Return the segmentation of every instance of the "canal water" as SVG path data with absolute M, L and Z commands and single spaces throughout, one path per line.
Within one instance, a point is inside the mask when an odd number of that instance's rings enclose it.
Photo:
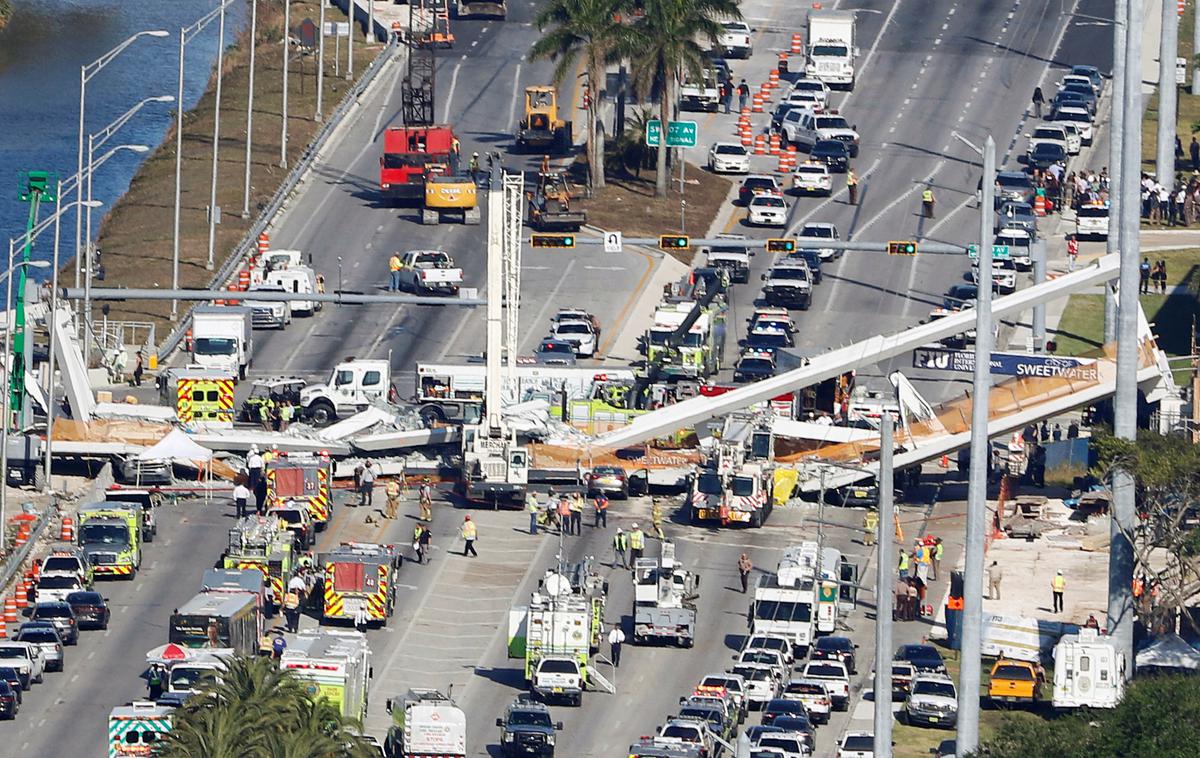
M 101 130 L 146 97 L 177 94 L 179 30 L 218 6 L 217 0 L 13 0 L 14 13 L 7 28 L 0 33 L 0 229 L 4 240 L 24 234 L 29 206 L 19 200 L 20 176 L 27 170 L 48 170 L 65 179 L 76 172 L 81 66 L 89 64 L 138 31 L 166 30 L 166 38 L 142 37 L 87 82 L 85 133 Z M 98 234 L 100 218 L 126 190 L 144 155 L 121 150 L 95 172 L 92 196 L 105 204 L 92 212 L 93 237 Z M 204 91 L 216 59 L 219 21 L 215 20 L 188 44 L 185 60 L 184 108 L 192 108 Z M 174 103 L 149 103 L 96 153 L 96 158 L 116 145 L 137 144 L 157 148 L 172 123 Z M 227 9 L 226 42 L 231 45 L 248 23 L 249 3 L 238 0 Z M 74 215 L 64 216 L 60 254 L 64 263 L 74 255 Z M 49 230 L 40 237 L 32 252 L 35 258 L 51 259 L 53 238 Z M 50 271 L 34 269 L 31 273 L 47 277 Z M 54 211 L 48 207 L 41 215 L 45 217 Z

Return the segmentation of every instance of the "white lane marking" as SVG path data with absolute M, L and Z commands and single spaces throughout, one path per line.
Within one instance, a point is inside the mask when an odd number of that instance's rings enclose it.
M 906 201 L 911 202 L 915 202 L 912 196 L 909 193 L 905 192 L 900 194 L 887 205 L 867 221 L 856 228 L 855 235 L 857 236 L 861 235 L 870 227 L 897 205 Z M 924 179 L 914 182 L 914 184 L 925 184 L 931 181 L 933 177 L 937 174 L 946 163 L 946 159 L 942 158 L 935 166 Z
M 553 304 L 562 285 L 568 278 L 577 260 L 572 259 L 564 270 L 553 289 L 545 298 L 542 306 L 532 323 L 536 325 L 544 322 L 547 316 L 548 310 Z M 526 344 L 530 336 L 541 334 L 537 329 L 529 330 L 528 335 L 525 340 Z M 541 339 L 538 337 L 532 337 L 535 339 Z
M 625 267 L 617 266 L 610 266 L 606 267 L 602 266 L 592 266 L 588 265 L 584 266 L 585 270 L 604 271 L 623 271 L 627 269 Z
M 451 347 L 455 345 L 473 313 L 474 309 L 465 309 L 456 328 L 454 330 L 449 339 L 445 342 L 437 360 L 438 363 L 443 362 Z M 486 292 L 486 288 L 481 288 L 480 292 L 483 296 Z
M 447 94 L 445 105 L 445 114 L 443 119 L 443 123 L 450 123 L 451 119 L 453 97 L 462 63 L 455 65 L 453 71 L 449 88 Z M 465 61 L 466 57 L 464 54 L 463 58 Z
M 508 128 L 511 132 L 513 128 L 516 120 L 516 110 L 518 98 L 513 97 L 510 106 L 510 113 L 508 123 Z M 514 72 L 513 93 L 518 91 L 522 63 L 518 63 Z

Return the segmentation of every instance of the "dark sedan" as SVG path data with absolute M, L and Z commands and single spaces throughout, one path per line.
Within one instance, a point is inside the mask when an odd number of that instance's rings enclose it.
M 787 716 L 803 716 L 807 717 L 807 712 L 802 702 L 795 700 L 778 698 L 768 701 L 763 711 L 762 720 L 762 725 L 772 725 L 776 718 Z
M 753 332 L 744 340 L 743 349 L 759 352 L 765 352 L 773 354 L 780 349 L 795 347 L 795 342 L 791 333 L 784 330 L 772 331 Z
M 79 632 L 75 615 L 70 605 L 64 601 L 36 603 L 29 616 L 29 620 L 34 622 L 41 621 L 52 625 L 57 629 L 66 645 L 77 645 L 79 637 Z
M 15 688 L 6 681 L 0 681 L 0 715 L 6 720 L 14 720 L 18 712 L 21 700 L 19 689 Z
M 17 694 L 18 703 L 22 702 L 22 690 L 24 689 L 20 673 L 17 669 L 10 666 L 0 666 L 0 680 L 8 683 L 14 690 Z
M 762 354 L 754 353 L 745 355 L 740 359 L 735 368 L 733 379 L 735 383 L 749 383 L 768 378 L 775 375 L 776 366 L 769 354 Z
M 810 754 L 815 754 L 816 737 L 816 728 L 808 716 L 792 715 L 780 715 L 775 718 L 772 725 L 785 732 L 796 732 L 803 735 L 805 743 L 808 747 Z
M 1088 96 L 1083 92 L 1067 90 L 1060 90 L 1055 96 L 1051 103 L 1051 109 L 1050 120 L 1055 120 L 1055 117 L 1059 110 L 1066 108 L 1080 108 L 1085 109 L 1093 118 L 1095 114 L 1094 107 L 1094 96 L 1089 100 Z
M 89 591 L 82 591 L 69 594 L 66 598 L 66 603 L 74 610 L 77 626 L 81 629 L 92 629 L 107 630 L 110 618 L 110 610 L 106 603 L 106 599 L 99 592 Z
M 846 173 L 849 169 L 851 155 L 849 147 L 844 141 L 829 139 L 831 140 L 818 140 L 809 153 L 812 160 L 825 163 L 832 172 Z
M 1066 167 L 1069 157 L 1063 145 L 1047 142 L 1043 142 L 1035 145 L 1028 155 L 1028 164 L 1041 170 L 1046 170 L 1056 164 Z
M 788 254 L 787 259 L 790 260 L 797 259 L 804 260 L 807 264 L 812 275 L 814 285 L 818 285 L 822 283 L 822 263 L 818 249 L 806 248 L 800 248 Z
M 848 672 L 852 674 L 856 672 L 855 657 L 855 650 L 856 646 L 850 639 L 840 636 L 829 636 L 819 638 L 812 647 L 811 660 L 837 660 L 845 664 Z
M 905 661 L 911 664 L 918 673 L 923 672 L 946 673 L 944 662 L 938 650 L 934 646 L 926 644 L 905 644 L 898 647 L 893 660 L 898 661 Z

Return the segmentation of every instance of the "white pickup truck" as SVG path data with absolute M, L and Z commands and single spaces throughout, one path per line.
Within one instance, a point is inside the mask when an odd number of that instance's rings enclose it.
M 718 84 L 718 73 L 712 69 L 706 69 L 699 79 L 685 71 L 680 84 L 680 98 L 681 108 L 687 110 L 702 110 L 716 112 L 720 104 L 720 92 Z
M 448 253 L 438 250 L 414 250 L 406 253 L 401 257 L 403 264 L 400 274 L 400 289 L 416 292 L 448 294 L 456 294 L 463 281 L 463 272 L 461 268 L 456 267 L 452 258 Z

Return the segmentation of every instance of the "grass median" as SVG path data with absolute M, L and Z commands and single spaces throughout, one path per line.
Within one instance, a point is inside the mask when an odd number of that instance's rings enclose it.
M 289 171 L 321 126 L 316 117 L 317 54 L 291 45 L 288 79 L 288 167 L 280 167 L 282 136 L 283 15 L 280 5 L 259 0 L 255 76 L 249 217 L 243 219 L 247 102 L 249 87 L 249 29 L 226 49 L 222 87 L 216 205 L 222 210 L 215 234 L 214 267 L 218 269 L 245 235 L 260 210 L 268 204 Z M 103 286 L 170 288 L 172 280 L 176 137 L 174 126 L 133 178 L 128 191 L 114 206 L 101 223 L 97 244 L 102 250 L 106 277 Z M 215 72 L 202 99 L 183 119 L 179 279 L 181 288 L 206 287 L 214 272 L 208 269 L 208 216 L 212 171 L 212 139 L 215 110 Z M 109 319 L 155 322 L 160 340 L 172 329 L 169 301 L 112 302 Z M 328 38 L 325 57 L 323 115 L 331 114 L 352 84 L 335 71 L 333 39 Z M 293 0 L 290 13 L 294 31 L 305 18 L 319 19 L 319 0 Z M 354 72 L 361 75 L 379 51 L 380 44 L 364 45 L 360 36 L 355 40 Z M 326 8 L 327 22 L 346 22 L 346 16 L 333 5 Z M 345 43 L 343 39 L 339 73 L 345 74 Z

